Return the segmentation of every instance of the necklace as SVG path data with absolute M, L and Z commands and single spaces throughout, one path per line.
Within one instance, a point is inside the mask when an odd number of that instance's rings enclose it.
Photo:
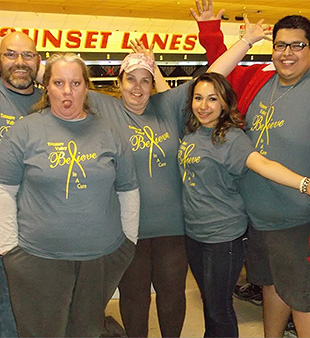
M 269 107 L 270 105 L 270 107 L 274 106 L 274 104 L 287 94 L 287 93 L 293 89 L 295 85 L 290 86 L 282 95 L 275 100 L 274 101 L 274 96 L 276 89 L 278 85 L 278 80 L 276 80 L 274 85 L 272 93 L 270 99 Z

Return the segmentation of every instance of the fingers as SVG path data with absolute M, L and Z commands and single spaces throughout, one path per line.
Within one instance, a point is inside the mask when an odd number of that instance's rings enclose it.
M 245 13 L 243 13 L 243 19 L 246 23 L 246 21 L 249 22 L 247 16 L 247 14 Z
M 265 34 L 264 39 L 268 41 L 273 41 L 272 37 L 268 35 L 266 35 Z
M 216 17 L 217 20 L 221 20 L 223 15 L 225 11 L 225 9 L 221 9 L 218 13 Z
M 137 39 L 133 40 L 130 40 L 130 46 L 135 53 L 138 53 L 142 52 L 141 42 Z
M 154 43 L 151 44 L 148 50 L 144 44 L 143 43 L 143 42 L 136 38 L 134 39 L 136 40 L 130 40 L 130 46 L 135 53 L 142 53 L 146 56 L 150 57 L 151 59 L 155 61 L 155 58 L 153 50 L 154 48 Z
M 263 26 L 264 19 L 262 19 L 258 21 L 257 24 L 259 26 L 262 28 L 264 35 L 264 37 L 263 37 L 265 40 L 272 41 L 272 36 L 271 38 L 272 32 L 272 27 L 269 25 L 267 25 Z
M 135 40 L 130 40 L 130 44 L 131 48 L 135 51 L 133 52 L 144 52 L 146 49 L 142 42 L 136 38 Z
M 206 0 L 202 0 L 203 10 L 205 11 L 209 10 L 212 11 L 213 9 L 213 1 L 211 0 L 209 0 L 209 3 L 207 4 Z
M 197 14 L 193 8 L 190 8 L 190 12 L 193 17 L 197 22 L 199 18 Z
M 203 9 L 202 8 L 199 0 L 195 0 L 197 10 L 200 15 L 203 11 Z
M 269 25 L 267 25 L 263 27 L 264 34 L 269 38 L 269 36 L 272 36 L 273 34 L 273 27 Z M 271 38 L 270 40 L 272 40 Z
M 134 42 L 136 41 L 130 40 L 130 45 L 131 49 L 135 52 L 139 52 L 137 50 L 138 47 L 136 43 Z
M 257 23 L 257 25 L 262 26 L 262 25 L 264 21 L 264 19 L 260 19 Z
M 141 43 L 143 42 L 138 39 L 136 37 L 135 40 L 136 44 L 139 49 L 144 49 L 145 48 L 143 43 Z
M 259 20 L 256 24 L 250 24 L 246 14 L 244 14 L 245 29 L 245 33 L 244 36 L 247 35 L 247 38 L 252 44 L 263 39 L 266 40 L 272 40 L 270 36 L 268 36 L 270 31 L 270 29 L 267 25 L 267 27 L 263 27 L 263 25 L 264 19 Z
M 266 31 L 266 33 L 272 33 L 273 29 L 273 27 L 269 25 L 264 25 L 263 28 L 264 31 Z

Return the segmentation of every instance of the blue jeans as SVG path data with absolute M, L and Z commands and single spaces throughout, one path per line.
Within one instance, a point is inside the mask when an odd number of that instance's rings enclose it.
M 243 264 L 244 254 L 243 238 L 241 237 L 235 240 L 227 242 L 210 244 L 199 242 L 187 236 L 186 239 L 186 246 L 188 257 L 190 267 L 200 290 L 204 308 L 205 330 L 204 337 L 238 337 L 238 328 L 236 315 L 233 306 L 232 294 L 240 273 Z
M 2 256 L 0 256 L 0 337 L 17 337 L 17 333 L 15 321 L 13 314 L 9 295 L 7 279 L 2 260 Z

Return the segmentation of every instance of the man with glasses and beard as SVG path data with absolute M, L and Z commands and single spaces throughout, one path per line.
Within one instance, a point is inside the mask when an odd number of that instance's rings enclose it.
M 13 32 L 3 38 L 0 49 L 0 67 L 1 71 L 0 92 L 0 141 L 5 132 L 20 118 L 28 114 L 31 110 L 32 105 L 37 102 L 41 95 L 41 91 L 34 86 L 34 81 L 37 75 L 40 63 L 40 57 L 37 52 L 33 41 L 26 34 L 19 32 Z
M 0 90 L 0 143 L 4 134 L 16 121 L 29 113 L 33 105 L 38 101 L 41 96 L 41 91 L 35 87 L 34 82 L 36 78 L 41 60 L 34 43 L 26 34 L 19 32 L 12 32 L 5 36 L 1 42 L 0 53 L 0 67 L 1 71 Z M 5 234 L 1 234 L 0 257 L 0 337 L 16 337 L 17 333 L 11 307 L 9 296 L 6 274 L 3 266 L 2 257 L 7 251 L 6 245 L 12 247 L 12 239 Z M 0 215 L 4 214 L 1 211 L 11 206 L 0 204 Z M 10 222 L 15 222 L 16 220 L 1 220 L 5 223 Z

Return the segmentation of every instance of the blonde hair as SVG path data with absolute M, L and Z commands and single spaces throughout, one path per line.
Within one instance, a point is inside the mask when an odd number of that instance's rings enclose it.
M 42 110 L 48 107 L 50 107 L 50 103 L 48 95 L 47 89 L 46 89 L 49 84 L 52 74 L 52 68 L 55 63 L 62 61 L 69 63 L 76 63 L 80 65 L 82 71 L 82 75 L 85 82 L 86 87 L 89 88 L 90 86 L 90 82 L 88 69 L 84 61 L 81 57 L 74 53 L 55 53 L 46 61 L 45 70 L 43 77 L 43 83 L 42 83 L 44 87 L 43 94 L 40 100 L 33 108 L 33 112 Z M 88 114 L 90 113 L 90 109 L 88 100 L 88 96 L 86 95 L 83 105 L 83 110 Z

